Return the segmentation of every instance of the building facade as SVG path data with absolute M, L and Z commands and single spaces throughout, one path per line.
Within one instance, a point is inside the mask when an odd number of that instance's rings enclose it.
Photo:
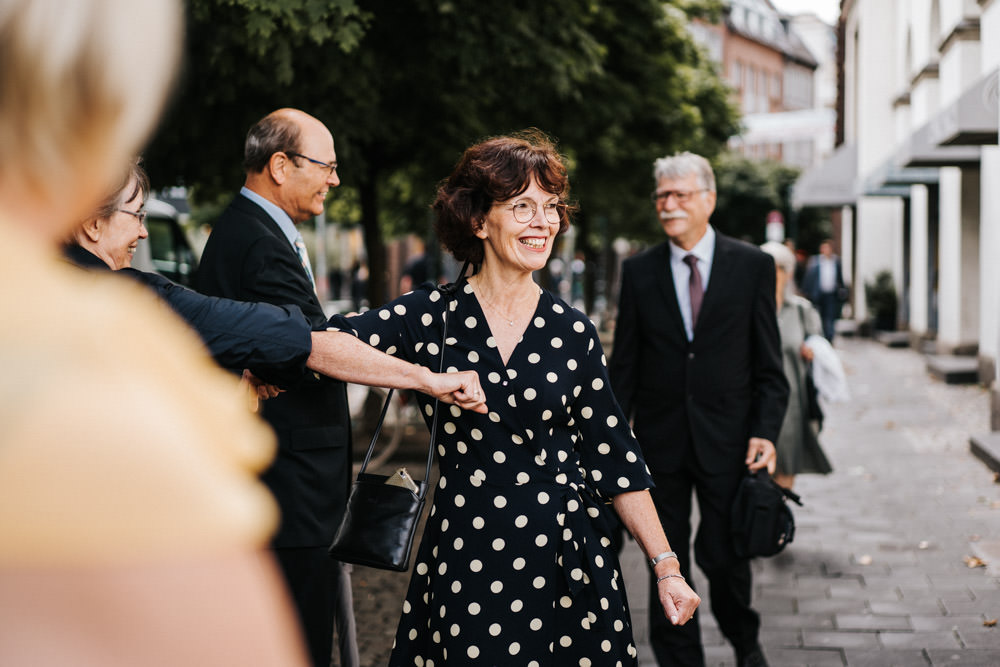
M 1000 148 L 997 141 L 1000 112 L 997 93 L 1000 62 L 1000 0 L 842 0 L 840 25 L 841 107 L 841 144 L 827 163 L 806 173 L 796 186 L 795 204 L 840 207 L 844 218 L 841 245 L 854 287 L 855 318 L 866 319 L 865 291 L 859 288 L 881 271 L 889 270 L 901 301 L 897 325 L 938 353 L 976 357 L 982 383 L 995 384 L 1000 343 L 1000 261 Z
M 780 14 L 768 0 L 728 0 L 722 21 L 717 24 L 696 23 L 691 30 L 719 65 L 721 73 L 734 91 L 734 101 L 743 115 L 743 131 L 729 142 L 732 148 L 750 158 L 775 160 L 804 168 L 818 162 L 832 150 L 835 114 L 831 105 L 822 101 L 817 91 L 832 86 L 832 63 L 823 72 L 831 72 L 828 85 L 818 81 L 816 74 L 823 61 L 833 62 L 833 29 L 812 17 L 790 17 Z M 810 34 L 810 43 L 822 50 L 818 55 L 807 45 L 797 26 Z M 824 29 L 827 43 L 821 34 Z

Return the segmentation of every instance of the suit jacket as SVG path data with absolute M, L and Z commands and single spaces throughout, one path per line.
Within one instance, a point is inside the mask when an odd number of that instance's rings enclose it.
M 814 303 L 818 303 L 821 296 L 819 273 L 819 261 L 818 256 L 812 256 L 807 265 L 802 284 L 802 293 Z M 846 286 L 844 281 L 841 261 L 839 257 L 834 256 L 835 268 L 835 287 L 834 291 L 837 295 L 838 300 L 841 300 L 841 293 Z
M 775 302 L 775 268 L 772 258 L 755 247 L 717 233 L 710 278 L 692 340 L 687 340 L 672 276 L 669 244 L 665 242 L 625 261 L 610 371 L 612 387 L 626 415 L 633 419 L 633 429 L 652 472 L 676 472 L 691 449 L 703 469 L 711 473 L 732 472 L 743 465 L 750 436 L 776 441 L 785 413 L 789 390 L 783 370 Z
M 306 372 L 297 386 L 263 403 L 262 416 L 273 428 L 279 440 L 279 450 L 273 466 L 262 476 L 280 504 L 282 515 L 280 529 L 273 542 L 274 547 L 313 547 L 329 545 L 342 518 L 351 479 L 351 452 L 349 412 L 344 383 Z M 218 220 L 205 247 L 196 278 L 196 287 L 205 294 L 246 301 L 297 305 L 315 329 L 324 327 L 327 320 L 314 289 L 295 251 L 277 224 L 262 208 L 242 195 L 237 195 Z
M 299 380 L 306 368 L 305 364 L 311 351 L 311 326 L 297 306 L 276 306 L 260 303 L 247 303 L 203 295 L 157 274 L 126 268 L 115 273 L 131 278 L 149 288 L 197 332 L 215 360 L 222 366 L 237 369 L 248 368 L 268 382 L 282 386 Z M 112 271 L 105 262 L 79 245 L 72 244 L 65 247 L 64 254 L 70 262 L 81 268 L 105 272 Z

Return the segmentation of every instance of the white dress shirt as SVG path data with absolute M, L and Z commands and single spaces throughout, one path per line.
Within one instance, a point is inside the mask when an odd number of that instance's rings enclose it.
M 714 252 L 716 235 L 712 226 L 709 225 L 705 234 L 689 252 L 669 241 L 671 256 L 670 260 L 675 289 L 687 337 L 689 341 L 693 339 L 693 329 L 689 283 L 691 275 L 689 266 L 684 262 L 684 257 L 692 253 L 697 259 L 697 266 L 702 278 L 703 289 L 707 292 Z

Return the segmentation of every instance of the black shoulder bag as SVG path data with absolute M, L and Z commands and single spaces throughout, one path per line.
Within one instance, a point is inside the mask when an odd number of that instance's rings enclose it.
M 393 476 L 378 475 L 365 472 L 373 453 L 393 392 L 390 388 L 363 463 L 349 496 L 345 513 L 329 551 L 330 556 L 341 561 L 375 568 L 399 571 L 408 571 L 411 552 L 417 526 L 422 515 L 431 474 L 438 419 L 439 400 L 435 400 L 425 474 L 422 481 L 413 480 L 417 490 L 394 484 Z M 448 315 L 451 299 L 456 289 L 454 283 L 437 288 L 446 296 L 445 302 L 439 371 L 443 371 Z
M 741 482 L 732 509 L 732 531 L 734 548 L 740 558 L 775 555 L 784 549 L 794 538 L 795 527 L 794 518 L 786 498 L 802 506 L 800 497 L 792 491 L 785 489 L 773 481 L 765 468 L 745 476 Z

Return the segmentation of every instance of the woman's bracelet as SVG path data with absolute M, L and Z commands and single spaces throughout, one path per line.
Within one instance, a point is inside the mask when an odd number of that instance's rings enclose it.
M 681 579 L 682 581 L 686 581 L 685 577 L 680 574 L 667 574 L 657 578 L 656 582 L 657 584 L 667 579 L 674 577 Z
M 675 552 L 671 551 L 666 551 L 650 559 L 650 563 L 653 568 L 660 562 L 666 559 L 671 558 L 677 559 L 678 558 Z

